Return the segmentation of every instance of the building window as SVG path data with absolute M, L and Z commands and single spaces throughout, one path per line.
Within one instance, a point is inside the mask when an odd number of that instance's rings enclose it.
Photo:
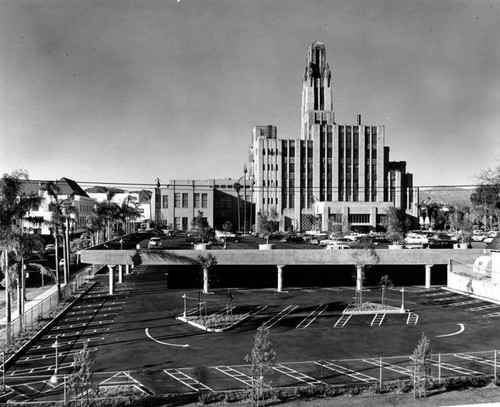
M 182 230 L 188 230 L 188 218 L 186 217 L 182 217 Z
M 208 194 L 206 193 L 202 193 L 201 196 L 201 200 L 202 198 L 201 204 L 202 208 L 207 208 L 208 206 Z
M 163 195 L 162 198 L 162 208 L 166 209 L 167 207 L 168 209 L 168 195 Z
M 181 205 L 181 194 L 179 193 L 175 193 L 174 200 L 174 207 L 180 207 Z
M 195 193 L 194 196 L 194 206 L 195 208 L 199 208 L 200 206 L 200 195 L 199 193 Z
M 182 193 L 182 206 L 183 208 L 187 208 L 188 206 L 188 193 Z
M 174 220 L 174 226 L 176 230 L 181 230 L 181 218 L 179 217 L 175 217 Z
M 369 224 L 370 222 L 370 214 L 349 214 L 349 222 L 352 223 L 360 223 Z

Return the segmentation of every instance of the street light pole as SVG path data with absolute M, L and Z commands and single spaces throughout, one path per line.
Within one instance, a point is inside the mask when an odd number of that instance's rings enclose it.
M 403 286 L 402 289 L 400 291 L 402 295 L 402 301 L 401 308 L 400 312 L 403 313 L 405 312 L 404 301 L 404 297 L 405 289 Z
M 247 220 L 246 216 L 247 204 L 247 199 L 246 184 L 246 180 L 247 168 L 245 163 L 244 165 L 244 226 L 243 231 L 245 235 L 246 233 L 246 226 Z
M 5 391 L 5 353 L 4 351 L 0 352 L 2 353 L 2 390 Z
M 57 384 L 58 380 L 57 373 L 58 375 L 58 349 L 59 345 L 58 340 L 58 335 L 57 335 L 54 343 L 52 346 L 55 350 L 55 367 L 54 374 L 51 376 L 50 381 L 53 384 Z
M 120 250 L 123 250 L 123 239 L 120 239 L 119 243 L 120 241 Z
M 183 318 L 187 318 L 187 295 L 184 293 L 182 297 L 184 301 L 184 307 Z

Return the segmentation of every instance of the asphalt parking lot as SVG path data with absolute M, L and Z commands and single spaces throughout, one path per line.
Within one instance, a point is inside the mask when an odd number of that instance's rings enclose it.
M 108 296 L 107 277 L 98 275 L 92 289 L 72 306 L 5 374 L 12 396 L 18 401 L 44 397 L 55 397 L 62 392 L 61 383 L 53 385 L 48 379 L 54 372 L 57 352 L 58 374 L 71 373 L 74 354 L 87 342 L 94 361 L 95 378 L 102 386 L 128 383 L 147 393 L 188 392 L 204 389 L 223 390 L 249 387 L 249 371 L 243 359 L 251 350 L 256 329 L 264 323 L 269 329 L 278 360 L 272 380 L 273 386 L 311 385 L 321 381 L 332 384 L 378 381 L 382 356 L 384 380 L 409 377 L 410 356 L 423 332 L 430 340 L 437 367 L 440 353 L 441 376 L 492 374 L 493 350 L 498 347 L 498 319 L 500 315 L 500 305 L 448 291 L 438 287 L 427 290 L 420 287 L 405 287 L 405 309 L 413 313 L 387 314 L 380 324 L 374 322 L 374 315 L 354 315 L 343 325 L 338 323 L 346 306 L 353 302 L 354 286 L 292 288 L 279 294 L 274 288 L 231 288 L 233 313 L 254 311 L 253 316 L 236 327 L 223 333 L 209 333 L 175 319 L 184 312 L 183 294 L 187 295 L 186 312 L 218 313 L 227 306 L 227 289 L 215 289 L 212 294 L 201 297 L 197 289 L 174 290 L 168 287 L 169 273 L 160 267 L 139 266 L 118 285 L 114 296 Z M 400 308 L 402 299 L 400 287 L 395 287 L 388 295 L 388 304 Z M 364 301 L 380 302 L 380 290 L 368 288 L 363 295 Z M 57 337 L 58 348 L 53 348 Z

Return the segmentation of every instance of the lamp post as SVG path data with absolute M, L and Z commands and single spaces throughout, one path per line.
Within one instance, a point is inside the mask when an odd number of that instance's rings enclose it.
M 1 352 L 2 356 L 2 390 L 5 391 L 5 352 L 3 351 Z
M 120 244 L 120 250 L 123 250 L 123 239 L 121 238 L 119 242 Z
M 247 204 L 247 199 L 246 184 L 246 180 L 247 168 L 245 163 L 244 166 L 244 208 L 244 226 L 243 231 L 245 235 L 246 233 L 246 226 L 247 220 L 246 216 Z
M 401 290 L 400 290 L 402 297 L 402 301 L 401 308 L 400 312 L 403 313 L 405 312 L 404 301 L 404 297 L 405 289 L 403 286 Z
M 51 376 L 50 381 L 53 384 L 57 384 L 58 380 L 57 373 L 58 375 L 58 350 L 59 344 L 58 339 L 58 335 L 57 335 L 54 343 L 52 346 L 55 350 L 55 367 L 54 374 Z
M 184 293 L 182 297 L 184 301 L 184 307 L 183 318 L 187 318 L 187 295 Z

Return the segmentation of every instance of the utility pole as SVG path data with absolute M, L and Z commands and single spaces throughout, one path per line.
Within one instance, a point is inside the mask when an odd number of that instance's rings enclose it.
M 245 163 L 244 165 L 244 226 L 243 231 L 245 235 L 246 233 L 247 218 L 246 216 L 247 204 L 246 177 L 247 171 L 247 167 Z

